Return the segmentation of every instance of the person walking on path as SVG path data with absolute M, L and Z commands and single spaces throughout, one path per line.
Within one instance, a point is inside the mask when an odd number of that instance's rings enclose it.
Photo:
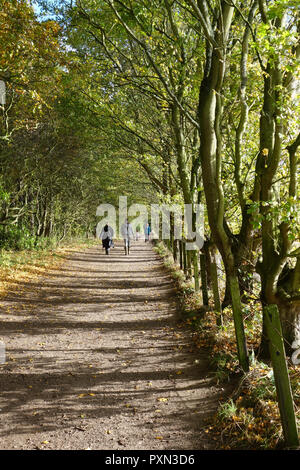
M 148 235 L 148 241 L 150 241 L 151 229 L 151 227 L 149 223 L 148 225 L 148 229 L 147 227 Z
M 134 234 L 132 226 L 129 222 L 127 218 L 123 224 L 122 223 L 121 230 L 121 234 L 123 238 L 124 242 L 125 255 L 129 255 L 130 249 L 130 243 L 134 238 Z
M 113 246 L 113 240 L 114 232 L 112 228 L 107 224 L 105 224 L 105 225 L 102 229 L 99 237 L 102 241 L 102 245 L 104 249 L 105 247 L 106 256 L 107 254 L 108 256 L 110 247 Z

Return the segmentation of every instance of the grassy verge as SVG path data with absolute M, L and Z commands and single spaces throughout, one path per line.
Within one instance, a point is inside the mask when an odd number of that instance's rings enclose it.
M 64 261 L 64 257 L 67 252 L 83 250 L 95 244 L 95 239 L 77 238 L 65 240 L 56 246 L 49 246 L 44 248 L 18 251 L 0 249 L 0 297 L 4 297 L 7 292 L 13 289 L 16 282 L 32 279 L 45 274 L 50 270 L 59 267 Z
M 196 348 L 206 348 L 209 354 L 214 377 L 217 383 L 231 382 L 235 384 L 235 390 L 227 401 L 221 403 L 216 414 L 208 425 L 205 431 L 215 442 L 217 437 L 220 449 L 242 449 L 246 450 L 277 449 L 283 447 L 283 438 L 272 367 L 268 364 L 257 361 L 254 352 L 259 344 L 261 335 L 262 315 L 260 303 L 253 301 L 244 306 L 243 312 L 247 342 L 251 360 L 250 372 L 245 375 L 241 373 L 238 363 L 232 311 L 228 308 L 224 310 L 223 327 L 217 327 L 213 304 L 208 311 L 202 310 L 201 293 L 195 293 L 191 281 L 186 281 L 184 274 L 174 263 L 170 253 L 162 243 L 158 243 L 155 247 L 156 252 L 163 258 L 166 267 L 177 284 L 178 294 L 181 302 L 183 322 L 191 327 L 193 332 L 192 337 Z M 300 425 L 300 367 L 289 363 L 289 371 L 299 429 Z

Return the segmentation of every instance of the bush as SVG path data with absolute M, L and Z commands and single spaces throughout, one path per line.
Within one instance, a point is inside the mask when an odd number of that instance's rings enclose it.
M 4 226 L 6 227 L 0 227 L 0 248 L 5 249 L 20 250 L 28 248 L 32 248 L 34 245 L 34 237 L 30 237 L 29 233 L 23 229 L 16 227 L 10 227 Z

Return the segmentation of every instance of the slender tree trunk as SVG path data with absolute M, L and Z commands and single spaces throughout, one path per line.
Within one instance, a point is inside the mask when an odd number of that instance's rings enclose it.
M 233 253 L 231 247 L 230 240 L 224 229 L 224 218 L 225 204 L 221 178 L 222 160 L 222 135 L 220 129 L 223 108 L 222 101 L 222 88 L 225 71 L 227 41 L 233 15 L 234 7 L 225 1 L 221 1 L 219 13 L 218 24 L 214 34 L 214 46 L 211 41 L 207 39 L 206 56 L 206 65 L 200 89 L 198 112 L 200 129 L 200 154 L 203 183 L 206 200 L 207 211 L 210 228 L 215 242 L 221 254 L 226 271 L 231 279 L 231 286 L 235 286 L 236 270 Z M 240 295 L 235 288 L 231 288 L 231 295 L 234 291 L 233 313 L 240 364 L 244 371 L 249 370 L 248 356 L 246 343 L 243 339 L 244 335 Z
M 185 275 L 187 276 L 188 272 L 187 255 L 186 245 L 185 241 L 182 242 L 183 254 L 183 267 Z
M 220 297 L 219 286 L 217 267 L 216 258 L 216 250 L 214 246 L 212 246 L 210 250 L 211 256 L 211 261 L 210 268 L 212 284 L 213 293 L 214 301 L 214 309 L 216 313 L 216 322 L 218 326 L 222 326 L 223 322 L 222 314 L 222 310 Z
M 199 271 L 199 267 L 198 250 L 197 252 L 196 250 L 191 253 L 193 264 L 194 283 L 195 290 L 197 293 L 200 289 Z
M 180 268 L 183 269 L 183 244 L 182 240 L 178 240 L 179 246 L 179 254 L 180 264 Z
M 207 280 L 207 272 L 206 261 L 206 257 L 205 253 L 200 253 L 200 265 L 201 279 L 201 283 L 202 297 L 203 305 L 209 305 L 208 289 Z
M 191 279 L 192 277 L 192 261 L 191 250 L 186 250 L 187 266 L 187 275 L 188 279 Z
M 174 262 L 177 263 L 178 261 L 178 240 L 173 240 L 173 254 Z

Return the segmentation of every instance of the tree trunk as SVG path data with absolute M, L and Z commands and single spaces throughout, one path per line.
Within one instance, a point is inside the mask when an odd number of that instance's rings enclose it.
M 183 244 L 182 240 L 178 240 L 179 246 L 179 253 L 180 257 L 179 255 L 180 263 L 180 269 L 183 269 Z
M 192 278 L 192 265 L 191 250 L 186 250 L 187 266 L 187 278 L 190 279 Z
M 206 257 L 205 253 L 200 253 L 200 267 L 201 279 L 201 283 L 202 297 L 203 305 L 209 305 L 208 289 L 207 282 L 207 274 L 206 261 Z
M 196 250 L 191 252 L 191 255 L 193 263 L 194 284 L 195 290 L 197 293 L 200 289 L 199 274 L 198 250 Z
M 177 263 L 178 261 L 178 244 L 177 246 L 178 240 L 173 240 L 173 254 L 174 262 Z
M 241 307 L 239 284 L 237 276 L 231 276 L 229 280 L 232 302 L 232 307 L 233 311 L 235 332 L 237 341 L 238 353 L 240 359 L 240 363 L 244 371 L 249 371 L 249 363 L 248 358 L 246 341 L 243 324 L 243 319 Z
M 286 353 L 289 357 L 293 352 L 291 346 L 294 341 L 300 340 L 300 296 L 296 288 L 299 288 L 300 282 L 297 286 L 293 285 L 292 279 L 294 278 L 300 263 L 297 263 L 295 268 L 291 270 L 290 269 L 284 270 L 282 276 L 284 280 L 281 277 L 276 283 L 276 279 L 270 274 L 260 271 L 262 282 L 261 300 L 263 305 L 274 304 L 278 306 Z M 263 325 L 261 342 L 258 355 L 260 359 L 265 360 L 269 359 L 269 354 L 267 340 L 267 336 L 265 320 L 263 316 Z
M 185 241 L 182 242 L 183 254 L 183 267 L 185 275 L 187 276 L 188 271 L 186 270 L 188 269 L 187 262 L 187 254 L 186 245 Z
M 300 341 L 300 297 L 299 300 L 289 301 L 287 300 L 283 301 L 279 301 L 278 305 L 282 330 L 284 341 L 286 353 L 289 357 L 293 353 L 293 349 L 291 347 L 294 341 Z
M 222 314 L 222 310 L 220 297 L 219 286 L 217 268 L 215 248 L 216 247 L 212 246 L 210 251 L 211 257 L 210 256 L 211 261 L 210 266 L 211 277 L 213 293 L 214 301 L 214 308 L 216 315 L 216 322 L 218 326 L 222 326 L 223 322 Z
M 214 44 L 208 40 L 206 44 L 206 61 L 204 74 L 200 88 L 198 112 L 200 131 L 200 154 L 203 182 L 209 223 L 213 238 L 221 254 L 226 272 L 231 277 L 231 295 L 234 291 L 233 313 L 238 346 L 239 362 L 244 371 L 248 371 L 248 355 L 244 336 L 244 331 L 241 308 L 240 295 L 238 285 L 232 280 L 236 278 L 236 267 L 229 237 L 224 227 L 225 203 L 221 176 L 222 166 L 222 135 L 220 127 L 223 112 L 222 89 L 226 64 L 226 53 L 228 37 L 234 11 L 234 7 L 225 1 L 221 1 L 218 13 L 218 23 L 214 31 Z

